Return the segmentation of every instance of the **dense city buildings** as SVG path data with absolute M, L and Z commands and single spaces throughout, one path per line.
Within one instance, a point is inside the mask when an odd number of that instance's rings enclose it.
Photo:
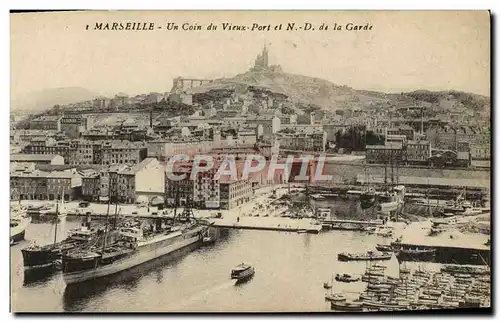
M 39 117 L 34 119 L 30 121 L 30 129 L 39 130 L 50 130 L 61 131 L 61 117 L 59 116 L 41 116 Z
M 490 130 L 473 124 L 473 120 L 452 111 L 447 117 L 437 117 L 432 104 L 415 104 L 410 101 L 402 101 L 393 106 L 380 102 L 367 102 L 365 107 L 347 105 L 330 111 L 293 101 L 286 95 L 263 88 L 249 86 L 244 92 L 235 85 L 199 93 L 196 89 L 215 83 L 215 79 L 178 77 L 174 79 L 172 89 L 163 93 L 153 92 L 130 96 L 121 92 L 110 98 L 103 97 L 59 107 L 58 115 L 38 116 L 30 120 L 28 129 L 11 129 L 11 163 L 24 170 L 13 171 L 10 176 L 15 179 L 14 195 L 18 198 L 41 198 L 45 196 L 55 198 L 63 193 L 53 187 L 59 183 L 70 199 L 77 196 L 85 200 L 104 202 L 110 199 L 125 203 L 134 203 L 141 199 L 163 198 L 166 205 L 191 203 L 194 207 L 213 209 L 224 208 L 230 209 L 248 201 L 254 188 L 271 184 L 286 183 L 289 179 L 280 170 L 271 180 L 261 172 L 253 174 L 246 180 L 214 179 L 214 170 L 196 173 L 195 178 L 189 178 L 193 170 L 193 158 L 197 155 L 208 155 L 218 163 L 230 156 L 238 162 L 253 154 L 262 155 L 267 160 L 290 153 L 327 154 L 361 154 L 369 164 L 397 164 L 401 166 L 440 167 L 471 167 L 473 160 L 486 161 L 490 158 Z M 270 65 L 268 48 L 264 47 L 251 69 L 252 73 L 281 72 L 281 66 Z M 184 180 L 170 180 L 165 164 L 177 155 L 186 155 L 190 161 L 180 163 L 170 170 L 173 175 L 188 175 Z M 31 168 L 30 164 L 52 166 L 63 165 L 78 167 L 77 173 L 44 171 Z M 165 106 L 190 107 L 189 113 L 166 113 Z M 74 182 L 74 175 L 79 176 L 78 189 Z M 29 180 L 35 183 L 32 188 L 26 185 Z M 295 176 L 299 168 L 294 164 Z M 464 114 L 463 106 L 457 106 Z
M 71 200 L 80 198 L 81 190 L 82 180 L 80 175 L 74 171 L 58 171 L 46 172 L 31 168 L 16 167 L 12 169 L 10 174 L 11 188 L 11 200 Z

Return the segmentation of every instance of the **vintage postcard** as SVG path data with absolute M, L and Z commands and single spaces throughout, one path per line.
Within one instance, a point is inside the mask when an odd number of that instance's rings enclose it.
M 69 11 L 63 12 L 11 13 L 10 206 L 10 272 L 11 312 L 355 312 L 404 311 L 491 312 L 491 271 L 490 178 L 491 174 L 490 13 L 486 11 Z

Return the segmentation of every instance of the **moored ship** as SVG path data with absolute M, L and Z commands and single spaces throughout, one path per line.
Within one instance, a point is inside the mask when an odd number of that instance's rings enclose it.
M 341 261 L 361 261 L 382 260 L 390 260 L 392 257 L 392 253 L 386 252 L 368 252 L 366 253 L 342 253 L 338 254 L 338 260 Z
M 10 240 L 11 244 L 24 240 L 26 227 L 28 226 L 30 222 L 30 218 L 28 217 L 16 217 L 18 218 L 14 218 L 10 219 Z
M 96 238 L 99 238 L 99 230 L 90 229 L 86 226 L 83 226 L 77 229 L 70 230 L 67 238 L 59 242 L 55 242 L 47 245 L 41 245 L 33 244 L 21 250 L 23 258 L 24 269 L 31 269 L 48 267 L 57 265 L 60 261 L 62 257 L 62 254 L 86 243 L 89 243 Z
M 398 260 L 403 261 L 426 261 L 433 260 L 435 256 L 436 250 L 435 248 L 402 248 L 396 252 L 396 256 Z
M 159 229 L 154 233 L 146 237 L 141 227 L 124 227 L 119 229 L 119 236 L 116 242 L 98 249 L 94 247 L 77 249 L 62 255 L 62 262 L 63 277 L 66 284 L 72 284 L 94 279 L 114 274 L 123 271 L 154 259 L 171 253 L 182 248 L 195 244 L 202 241 L 204 231 L 205 227 L 193 221 L 189 221 L 180 225 L 168 227 L 165 229 Z

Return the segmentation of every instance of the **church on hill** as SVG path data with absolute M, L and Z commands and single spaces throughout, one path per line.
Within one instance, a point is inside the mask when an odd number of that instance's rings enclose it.
M 262 51 L 257 57 L 255 60 L 254 66 L 250 69 L 250 71 L 255 72 L 268 72 L 281 73 L 282 69 L 280 65 L 269 65 L 268 50 L 266 45 L 264 45 L 264 47 Z

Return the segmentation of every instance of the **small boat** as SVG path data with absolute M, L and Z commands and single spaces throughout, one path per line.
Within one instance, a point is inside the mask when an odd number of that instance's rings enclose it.
M 342 294 L 338 293 L 335 293 L 331 294 L 327 294 L 325 297 L 326 300 L 333 302 L 341 302 L 346 301 L 346 297 Z
M 361 281 L 371 283 L 378 283 L 382 282 L 382 277 L 380 276 L 370 276 L 363 274 L 361 278 Z
M 376 227 L 363 227 L 361 230 L 365 232 L 372 233 L 374 233 L 376 229 Z
M 424 289 L 422 292 L 423 294 L 433 296 L 441 296 L 442 292 L 441 290 L 433 289 Z
M 385 303 L 376 301 L 368 300 L 364 300 L 363 303 L 363 305 L 370 308 L 385 309 L 391 310 L 398 309 L 406 309 L 406 306 L 404 305 L 400 305 L 396 303 Z
M 392 253 L 384 252 L 370 252 L 372 251 L 365 253 L 342 253 L 338 254 L 338 260 L 341 261 L 361 261 L 382 260 L 390 260 L 392 257 Z
M 30 218 L 28 217 L 16 217 L 18 218 L 14 218 L 10 219 L 10 237 L 11 243 L 14 242 L 18 242 L 24 239 L 26 227 L 28 226 L 30 222 Z
M 356 282 L 360 280 L 360 278 L 358 277 L 354 277 L 348 274 L 336 274 L 335 280 L 341 282 L 349 283 L 352 282 Z
M 371 268 L 374 269 L 386 269 L 387 267 L 388 266 L 377 263 L 373 263 L 375 264 L 371 265 Z
M 365 271 L 365 275 L 367 276 L 374 277 L 382 277 L 384 276 L 384 272 L 382 270 L 376 269 L 368 269 Z
M 331 308 L 332 310 L 341 311 L 353 311 L 357 312 L 362 311 L 363 307 L 363 301 L 350 301 L 344 300 L 346 301 L 332 301 L 331 304 Z
M 311 198 L 314 200 L 325 200 L 326 198 L 320 194 L 314 194 L 316 195 L 311 195 Z
M 393 249 L 391 245 L 378 244 L 377 243 L 376 248 L 378 251 L 387 252 L 391 252 Z
M 231 279 L 235 279 L 238 281 L 242 281 L 248 279 L 254 275 L 255 273 L 254 267 L 243 263 L 233 268 L 231 272 Z
M 471 216 L 476 215 L 484 213 L 483 212 L 481 208 L 477 208 L 467 207 L 464 211 L 459 214 L 466 216 Z
M 298 232 L 296 233 L 300 234 L 307 233 L 307 230 L 305 229 L 300 229 L 296 231 Z
M 419 299 L 427 300 L 432 301 L 438 301 L 439 297 L 439 296 L 430 295 L 426 294 L 421 294 L 419 297 Z
M 396 252 L 396 256 L 399 260 L 406 261 L 411 261 L 430 260 L 434 259 L 436 249 L 432 248 L 426 248 L 422 249 L 400 249 L 400 250 Z

